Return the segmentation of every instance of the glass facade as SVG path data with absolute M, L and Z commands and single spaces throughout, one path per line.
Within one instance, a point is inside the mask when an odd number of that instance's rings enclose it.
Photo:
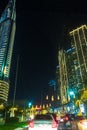
M 15 33 L 16 26 L 15 23 L 16 25 L 15 20 L 16 16 L 15 9 L 15 5 L 14 1 L 12 1 L 10 0 L 7 6 L 1 16 L 0 21 L 0 85 L 1 83 L 0 89 L 2 89 L 3 91 L 3 95 L 2 93 L 1 95 L 2 91 L 0 91 L 0 99 L 4 98 L 2 99 L 4 100 L 2 101 L 7 101 L 8 93 L 9 92 L 5 93 L 4 92 L 5 87 L 7 87 L 8 89 L 5 89 L 9 91 L 9 81 L 10 68 L 12 55 L 14 41 Z M 4 82 L 6 83 L 7 81 L 7 83 L 5 86 L 4 83 L 2 85 L 2 82 Z M 5 100 L 4 95 L 6 96 L 6 100 Z

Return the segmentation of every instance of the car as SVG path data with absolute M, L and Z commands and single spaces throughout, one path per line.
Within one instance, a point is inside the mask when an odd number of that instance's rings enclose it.
M 78 121 L 78 128 L 81 130 L 87 130 L 87 119 L 82 119 Z
M 54 118 L 54 119 L 58 125 L 58 117 L 55 113 L 51 113 Z
M 59 121 L 60 123 L 64 122 L 65 118 L 64 114 L 63 116 L 60 116 L 60 120 Z
M 53 114 L 37 114 L 34 118 L 34 119 L 29 122 L 29 130 L 57 130 L 58 125 L 56 121 L 55 121 L 53 116 L 51 115 Z
M 76 117 L 75 114 L 70 114 L 68 113 L 64 116 L 66 116 L 66 119 L 67 117 L 69 121 L 71 121 L 75 120 Z
M 68 115 L 63 115 L 61 116 L 60 117 L 59 123 L 60 121 L 60 123 L 68 121 L 69 119 Z
M 60 117 L 60 122 L 72 121 L 75 120 L 75 115 L 74 114 L 70 114 L 68 113 Z
M 71 130 L 72 128 L 71 120 L 68 119 L 70 118 L 66 115 L 62 115 L 61 117 L 60 115 L 60 118 L 58 126 L 58 130 L 61 130 L 59 129 L 64 130 Z
M 84 116 L 76 116 L 76 119 L 77 121 L 85 119 L 84 118 Z

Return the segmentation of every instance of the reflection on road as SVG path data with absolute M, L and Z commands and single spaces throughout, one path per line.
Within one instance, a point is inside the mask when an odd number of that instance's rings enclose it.
M 70 121 L 70 125 L 68 126 L 66 126 L 64 122 L 59 122 L 58 125 L 58 130 L 87 130 L 87 124 L 85 125 L 82 124 L 81 126 L 80 122 L 82 121 L 77 121 L 73 120 L 75 121 Z M 27 126 L 23 128 L 18 128 L 14 130 L 29 130 L 28 125 Z
M 78 130 L 78 127 L 77 122 L 73 121 L 71 121 L 69 126 L 67 126 L 63 123 L 65 122 L 59 123 L 58 128 L 58 130 Z
M 83 125 L 83 123 L 81 126 L 80 121 L 71 121 L 71 125 L 68 127 L 65 126 L 64 123 L 65 122 L 59 123 L 58 128 L 58 130 L 87 130 L 87 125 Z

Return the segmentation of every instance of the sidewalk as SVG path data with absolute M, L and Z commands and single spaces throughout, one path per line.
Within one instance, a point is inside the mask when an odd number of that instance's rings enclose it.
M 11 123 L 7 123 L 5 124 L 1 123 L 0 128 L 0 130 L 28 130 L 28 123 L 27 122 L 23 122 L 13 123 L 9 122 Z

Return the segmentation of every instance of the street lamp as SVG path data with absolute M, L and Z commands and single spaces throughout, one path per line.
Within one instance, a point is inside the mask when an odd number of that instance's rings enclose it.
M 46 100 L 48 100 L 48 94 L 46 97 Z
M 73 96 L 74 94 L 74 92 L 72 91 L 70 91 L 70 95 Z
M 70 91 L 69 93 L 69 97 L 73 98 L 74 99 L 75 99 L 75 95 L 74 91 Z
M 54 101 L 54 96 L 52 94 L 51 100 Z
M 58 95 L 57 99 L 60 100 L 60 97 Z
M 32 104 L 30 101 L 28 104 L 29 108 L 33 105 Z

